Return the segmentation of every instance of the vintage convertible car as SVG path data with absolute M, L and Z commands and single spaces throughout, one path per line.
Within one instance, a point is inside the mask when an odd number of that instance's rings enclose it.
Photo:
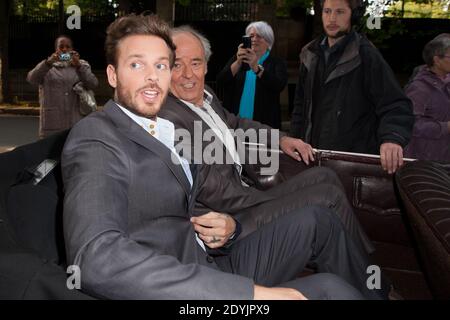
M 315 162 L 309 166 L 326 166 L 336 171 L 341 179 L 358 218 L 377 248 L 373 258 L 392 281 L 398 292 L 406 299 L 450 299 L 450 166 L 430 162 L 410 161 L 394 176 L 384 172 L 380 165 L 379 157 L 375 156 L 319 150 Z M 67 278 L 61 222 L 63 189 L 58 162 L 67 131 L 35 143 L 19 147 L 12 151 L 0 155 L 0 299 L 89 299 L 90 297 L 77 290 L 67 290 L 66 283 Z M 280 153 L 280 171 L 272 176 L 261 176 L 260 181 L 263 188 L 268 188 L 289 178 L 308 167 Z M 50 175 L 44 174 L 55 166 Z M 46 159 L 56 160 L 42 162 Z

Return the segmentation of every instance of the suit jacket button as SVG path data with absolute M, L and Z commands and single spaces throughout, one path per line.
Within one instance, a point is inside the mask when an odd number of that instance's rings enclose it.
M 207 262 L 209 263 L 213 263 L 214 261 L 213 257 L 212 257 L 208 255 L 206 258 Z

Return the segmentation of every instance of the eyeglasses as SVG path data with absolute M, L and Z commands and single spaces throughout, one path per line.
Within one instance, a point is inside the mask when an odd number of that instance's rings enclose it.
M 255 34 L 251 34 L 249 35 L 251 39 L 254 39 L 259 40 L 264 38 L 258 34 L 254 33 Z

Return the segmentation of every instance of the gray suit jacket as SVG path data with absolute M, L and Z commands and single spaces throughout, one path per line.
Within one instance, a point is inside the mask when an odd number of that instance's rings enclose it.
M 97 112 L 79 122 L 72 130 L 66 142 L 62 156 L 62 168 L 65 187 L 64 214 L 64 232 L 69 263 L 81 267 L 82 290 L 99 297 L 118 299 L 251 299 L 253 295 L 253 281 L 247 278 L 222 272 L 197 243 L 189 212 L 191 188 L 181 166 L 172 163 L 169 149 L 149 134 L 121 111 L 114 102 L 109 101 L 102 112 Z M 192 192 L 196 192 L 198 182 L 195 178 Z

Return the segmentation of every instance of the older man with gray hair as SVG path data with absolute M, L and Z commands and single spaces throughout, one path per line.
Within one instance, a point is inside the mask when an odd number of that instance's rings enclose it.
M 387 298 L 388 287 L 383 278 L 381 288 L 372 291 L 366 285 L 369 260 L 362 246 L 370 251 L 371 245 L 355 218 L 337 177 L 331 170 L 318 167 L 306 171 L 266 191 L 245 184 L 255 182 L 248 176 L 244 179 L 251 169 L 236 152 L 241 141 L 237 135 L 233 138 L 232 129 L 253 130 L 266 130 L 277 136 L 277 131 L 258 122 L 238 117 L 223 109 L 214 93 L 204 85 L 207 69 L 207 59 L 210 49 L 206 39 L 190 27 L 172 29 L 172 36 L 176 49 L 176 57 L 172 73 L 169 95 L 158 116 L 173 122 L 176 132 L 184 132 L 181 141 L 175 137 L 175 143 L 191 142 L 194 149 L 201 149 L 203 164 L 199 172 L 200 177 L 193 215 L 191 222 L 215 262 L 225 271 L 250 275 L 258 282 L 276 284 L 295 279 L 305 266 L 304 259 L 319 273 L 328 272 L 339 276 L 356 288 L 368 299 Z M 335 240 L 326 241 L 332 246 L 319 254 L 326 260 L 309 255 L 309 239 L 294 239 L 293 235 L 306 235 L 304 231 L 290 233 L 280 242 L 273 242 L 273 235 L 286 233 L 280 229 L 274 234 L 270 228 L 284 222 L 288 225 L 300 225 L 307 228 L 310 205 L 319 209 L 315 217 L 318 221 L 332 219 L 347 241 Z M 211 143 L 218 143 L 228 159 L 234 159 L 234 163 L 226 161 L 209 164 L 208 153 Z M 283 136 L 280 141 L 283 149 L 283 140 L 288 144 L 302 144 L 300 140 Z M 265 258 L 276 262 L 273 268 L 266 265 Z M 312 234 L 320 235 L 325 231 L 318 227 Z M 206 132 L 213 133 L 212 139 L 204 140 Z M 191 158 L 183 152 L 182 156 L 195 165 Z M 184 135 L 187 130 L 194 139 Z M 199 134 L 202 142 L 197 146 Z M 293 251 L 297 247 L 302 249 Z
M 232 135 L 232 131 L 237 129 L 273 132 L 272 128 L 255 121 L 238 117 L 224 109 L 212 91 L 204 85 L 207 69 L 207 62 L 211 52 L 209 41 L 191 27 L 183 26 L 172 30 L 174 41 L 177 47 L 175 64 L 172 74 L 170 92 L 166 102 L 159 115 L 173 122 L 176 129 L 186 129 L 194 138 L 191 142 L 191 155 L 182 154 L 191 163 L 195 162 L 192 156 L 198 152 L 204 156 L 212 141 L 201 140 L 201 144 L 197 146 L 195 134 L 201 133 L 204 138 L 206 130 L 213 130 L 215 143 L 219 142 L 225 153 L 234 163 L 223 162 L 210 164 L 209 173 L 213 172 L 201 187 L 208 190 L 209 197 L 197 199 L 198 208 L 205 207 L 221 212 L 236 214 L 237 226 L 242 225 L 241 238 L 254 231 L 281 214 L 288 206 L 300 208 L 307 205 L 318 205 L 330 208 L 339 218 L 358 246 L 370 253 L 374 250 L 373 246 L 357 220 L 343 190 L 343 187 L 336 174 L 330 169 L 319 167 L 311 168 L 268 190 L 262 191 L 252 165 L 244 162 L 236 150 L 242 142 L 238 137 Z M 281 137 L 276 146 L 268 144 L 268 147 L 278 148 L 294 158 L 299 156 L 291 150 L 297 148 L 305 159 L 312 150 L 311 146 L 304 143 L 299 139 L 291 138 L 280 132 Z M 212 216 L 207 223 L 213 225 L 226 225 L 227 216 Z M 216 249 L 227 245 L 228 237 L 221 237 L 222 242 L 214 244 Z M 232 235 L 235 230 L 220 230 L 221 234 Z M 186 143 L 183 138 L 180 143 Z

